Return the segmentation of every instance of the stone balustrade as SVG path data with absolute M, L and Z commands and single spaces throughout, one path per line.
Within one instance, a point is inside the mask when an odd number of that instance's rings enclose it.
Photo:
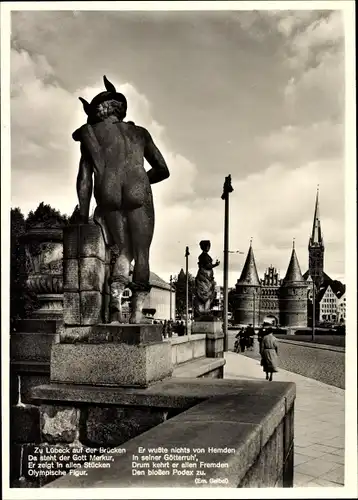
M 195 487 L 293 487 L 293 457 L 295 384 L 279 382 L 273 383 L 230 380 L 189 379 L 185 380 L 171 379 L 135 392 L 123 388 L 99 390 L 83 387 L 73 387 L 68 391 L 60 385 L 35 389 L 33 395 L 41 400 L 41 432 L 48 442 L 62 448 L 86 443 L 88 445 L 120 447 L 126 451 L 120 455 L 114 450 L 105 454 L 113 457 L 108 468 L 98 468 L 82 465 L 79 471 L 87 470 L 86 476 L 67 475 L 47 485 L 51 488 Z M 172 462 L 162 468 L 165 472 L 161 474 L 152 471 L 159 470 L 150 464 L 148 469 L 133 467 L 133 460 L 140 463 L 140 449 L 145 455 L 151 447 L 168 449 L 167 453 L 179 448 L 188 450 L 187 454 L 197 453 L 193 468 L 185 467 L 186 474 L 173 473 Z M 140 428 L 141 434 L 129 439 L 134 427 L 134 422 L 141 422 Z M 66 406 L 56 407 L 56 401 L 67 398 Z M 204 466 L 213 462 L 221 465 L 217 467 Z M 82 460 L 92 462 L 97 459 L 87 457 Z M 167 462 L 162 451 L 162 463 Z M 83 410 L 83 402 L 88 409 Z M 205 472 L 198 475 L 197 470 Z M 107 407 L 103 408 L 105 400 Z

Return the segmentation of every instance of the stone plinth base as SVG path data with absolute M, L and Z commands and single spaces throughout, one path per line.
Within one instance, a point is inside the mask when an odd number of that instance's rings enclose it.
M 110 324 L 102 324 L 91 326 L 66 326 L 60 330 L 60 342 L 65 344 L 72 343 L 83 343 L 98 344 L 111 342 L 120 343 L 125 343 L 131 345 L 136 345 L 145 343 L 158 342 L 162 342 L 162 325 L 158 324 L 153 325 L 149 324 L 128 324 L 112 323 Z
M 206 334 L 206 357 L 212 358 L 223 357 L 224 347 L 224 335 L 221 321 L 195 321 L 192 326 L 192 334 Z
M 60 328 L 63 323 L 63 318 L 40 319 L 36 319 L 30 318 L 32 319 L 25 319 L 16 321 L 16 332 L 37 333 L 49 333 L 53 334 L 58 333 Z
M 10 355 L 11 361 L 32 361 L 49 362 L 52 344 L 59 341 L 59 333 L 61 329 L 61 321 L 54 319 L 41 319 L 37 318 L 18 321 L 16 325 L 16 331 L 11 333 L 10 342 Z
M 170 344 L 162 341 L 161 325 L 140 324 L 132 325 L 119 324 L 98 325 L 88 328 L 86 339 L 79 342 L 74 340 L 67 342 L 63 341 L 66 336 L 61 336 L 61 343 L 53 346 L 51 354 L 51 381 L 64 383 L 117 386 L 147 387 L 152 383 L 169 377 L 172 373 L 171 348 Z
M 162 341 L 162 326 L 145 324 L 132 325 L 114 324 L 107 325 L 97 325 L 90 327 L 86 327 L 86 335 L 79 336 L 78 329 L 83 333 L 83 327 L 65 327 L 61 333 L 60 343 L 52 347 L 51 356 L 51 382 L 81 384 L 119 386 L 146 387 L 152 383 L 170 377 L 173 371 L 171 357 L 171 345 Z
M 211 313 L 204 313 L 200 315 L 195 317 L 195 322 L 221 322 L 221 318 Z
M 61 329 L 62 321 L 58 319 L 33 319 L 20 320 L 16 322 L 15 331 L 11 333 L 10 340 L 10 399 L 12 406 L 20 403 L 31 403 L 29 396 L 29 390 L 34 386 L 49 382 L 51 349 L 53 344 L 59 341 L 59 333 Z
M 90 344 L 57 344 L 52 347 L 51 360 L 51 382 L 113 386 L 147 387 L 152 383 L 172 376 L 171 349 L 167 343 L 161 343 L 142 345 L 130 345 L 122 343 Z
M 208 334 L 206 333 L 213 334 L 218 334 L 223 331 L 222 328 L 222 322 L 220 321 L 194 321 L 192 324 L 192 334 Z

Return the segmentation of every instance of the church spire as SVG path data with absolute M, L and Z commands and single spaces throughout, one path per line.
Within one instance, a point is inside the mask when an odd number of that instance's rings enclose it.
M 293 245 L 291 257 L 284 281 L 284 283 L 291 282 L 304 282 L 300 267 L 296 253 L 294 245 L 294 241 L 293 240 Z
M 322 235 L 320 218 L 319 207 L 319 187 L 318 185 L 317 189 L 315 208 L 312 231 L 310 240 L 310 244 L 313 245 L 322 244 L 323 246 L 323 239 Z
M 319 189 L 317 186 L 317 190 L 314 217 L 312 231 L 309 241 L 308 249 L 309 251 L 309 274 L 314 282 L 318 289 L 324 281 L 324 246 L 321 228 L 321 224 L 319 210 Z
M 238 279 L 238 284 L 243 285 L 249 285 L 260 286 L 260 283 L 257 271 L 253 250 L 252 245 L 252 239 L 250 239 L 250 245 L 249 249 L 243 269 L 239 281 Z

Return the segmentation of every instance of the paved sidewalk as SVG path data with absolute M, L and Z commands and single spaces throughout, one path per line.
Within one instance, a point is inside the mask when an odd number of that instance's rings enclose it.
M 340 389 L 300 375 L 280 369 L 279 373 L 274 374 L 274 380 L 292 382 L 296 383 L 297 396 L 295 406 L 295 425 L 294 486 L 299 487 L 305 486 L 312 487 L 339 487 L 344 485 L 344 462 L 345 446 L 344 441 L 345 409 L 344 405 L 345 391 Z M 264 379 L 265 376 L 260 365 L 259 361 L 233 352 L 225 353 L 226 362 L 224 378 L 257 379 Z

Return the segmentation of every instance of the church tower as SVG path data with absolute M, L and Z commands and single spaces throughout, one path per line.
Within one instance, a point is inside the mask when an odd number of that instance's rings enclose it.
M 286 327 L 298 327 L 307 326 L 307 285 L 302 275 L 295 249 L 294 242 L 293 245 L 291 257 L 285 278 L 283 280 L 280 292 L 280 325 Z
M 317 188 L 315 208 L 312 231 L 309 241 L 308 249 L 309 253 L 309 274 L 314 282 L 318 290 L 324 279 L 324 247 L 319 210 L 319 192 Z
M 243 325 L 247 325 L 251 324 L 257 326 L 259 321 L 259 312 L 260 292 L 261 286 L 257 271 L 252 245 L 250 241 L 250 246 L 241 275 L 237 282 L 234 298 L 235 305 L 234 308 L 234 318 L 235 324 Z

